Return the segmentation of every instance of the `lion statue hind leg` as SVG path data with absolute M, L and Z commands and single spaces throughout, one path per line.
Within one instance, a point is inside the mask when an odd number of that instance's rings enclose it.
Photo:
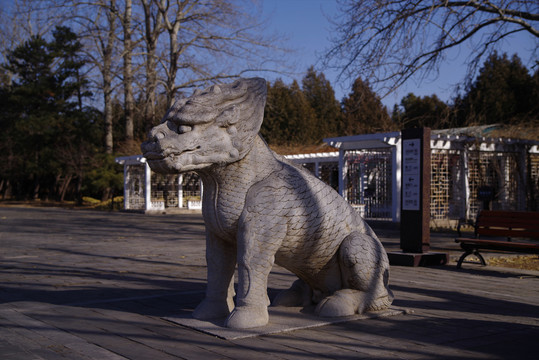
M 335 292 L 318 303 L 315 311 L 319 316 L 328 317 L 348 316 L 367 311 L 376 311 L 388 308 L 392 302 L 393 298 L 392 294 L 388 287 L 389 275 L 389 261 L 381 243 L 378 239 L 368 234 L 354 232 L 345 238 L 339 249 L 339 258 L 342 276 L 343 288 Z

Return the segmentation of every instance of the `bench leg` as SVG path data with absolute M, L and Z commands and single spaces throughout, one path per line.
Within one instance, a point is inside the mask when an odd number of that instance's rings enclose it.
M 473 254 L 474 255 L 478 257 L 482 266 L 486 266 L 487 265 L 485 260 L 482 255 L 481 255 L 477 249 L 468 249 L 462 254 L 458 261 L 457 265 L 457 269 L 460 269 L 462 266 L 462 264 L 466 257 Z
M 464 252 L 459 259 L 457 265 L 457 269 L 460 269 L 462 266 L 462 264 L 464 260 L 467 256 L 471 254 L 470 252 Z
M 479 252 L 477 249 L 475 252 L 474 250 L 474 255 L 478 257 L 482 265 L 482 266 L 486 266 L 487 264 L 485 260 Z

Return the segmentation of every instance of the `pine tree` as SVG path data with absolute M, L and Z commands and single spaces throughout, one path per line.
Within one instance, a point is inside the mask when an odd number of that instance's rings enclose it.
M 337 127 L 341 120 L 342 114 L 339 102 L 335 99 L 335 93 L 330 83 L 325 77 L 324 73 L 317 73 L 311 65 L 302 81 L 302 90 L 312 109 L 314 110 L 316 118 L 315 129 L 315 138 L 320 140 L 337 135 Z
M 315 144 L 319 142 L 315 135 L 316 121 L 316 115 L 296 80 L 288 87 L 281 79 L 277 79 L 273 85 L 268 87 L 268 95 L 266 104 L 264 121 L 261 129 L 261 133 L 268 143 L 274 145 L 308 145 Z
M 341 136 L 363 134 L 390 131 L 396 129 L 392 121 L 385 106 L 382 103 L 380 97 L 373 92 L 367 82 L 358 77 L 354 82 L 351 93 L 342 101 L 343 113 L 343 121 L 338 128 L 338 131 Z
M 400 124 L 400 129 L 419 127 L 429 127 L 435 129 L 448 128 L 450 123 L 450 107 L 442 101 L 434 94 L 430 96 L 419 97 L 411 93 L 410 93 L 401 100 L 401 106 L 403 110 L 393 114 L 393 118 L 394 122 Z
M 76 35 L 67 27 L 57 27 L 53 32 L 53 39 L 50 43 L 38 36 L 34 36 L 11 52 L 8 56 L 9 62 L 6 66 L 15 76 L 12 86 L 3 90 L 8 100 L 2 104 L 2 134 L 11 140 L 2 144 L 3 149 L 11 158 L 1 176 L 11 180 L 10 183 L 16 186 L 15 193 L 22 197 L 36 198 L 40 195 L 63 197 L 68 184 L 75 177 L 76 173 L 80 174 L 84 156 L 89 154 L 85 150 L 93 147 L 92 141 L 96 123 L 95 110 L 83 108 L 83 98 L 90 94 L 85 90 L 86 81 L 80 73 L 83 62 L 80 56 L 81 45 Z
M 268 87 L 266 105 L 264 113 L 264 120 L 262 124 L 260 132 L 262 136 L 269 144 L 276 145 L 280 145 L 286 142 L 286 140 L 289 136 L 286 119 L 287 114 L 285 110 L 287 100 L 290 96 L 288 88 L 281 79 L 277 79 L 273 84 L 273 85 L 268 82 L 267 87 Z
M 489 57 L 480 70 L 479 74 L 466 93 L 455 102 L 459 109 L 459 121 L 461 125 L 502 124 L 509 124 L 527 119 L 537 119 L 537 114 L 539 100 L 537 96 L 536 83 L 516 54 L 510 60 L 505 53 L 500 56 L 495 52 Z

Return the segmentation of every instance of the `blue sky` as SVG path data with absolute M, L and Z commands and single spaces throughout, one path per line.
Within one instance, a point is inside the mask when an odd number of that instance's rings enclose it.
M 285 45 L 297 51 L 289 56 L 289 62 L 297 64 L 296 71 L 301 72 L 293 77 L 279 76 L 288 84 L 295 78 L 300 82 L 303 74 L 309 66 L 315 64 L 318 58 L 330 44 L 329 40 L 331 27 L 325 15 L 334 16 L 337 12 L 335 0 L 262 0 L 264 12 L 269 18 L 269 29 L 277 32 L 289 38 Z M 435 94 L 444 101 L 449 101 L 455 94 L 455 85 L 463 82 L 466 71 L 465 60 L 468 55 L 465 45 L 447 55 L 447 60 L 441 67 L 441 72 L 437 78 L 430 78 L 421 82 L 412 79 L 397 91 L 387 96 L 383 101 L 390 111 L 395 103 L 400 103 L 401 98 L 410 92 L 422 96 Z M 517 53 L 527 67 L 531 68 L 529 62 L 531 54 L 530 50 L 538 43 L 531 35 L 515 36 L 503 44 L 502 51 L 510 55 Z M 336 83 L 336 73 L 323 69 L 318 69 L 323 71 L 326 77 L 331 83 L 339 100 L 349 93 L 351 84 L 347 82 Z M 268 80 L 272 80 L 273 75 L 265 75 Z
M 326 16 L 332 17 L 338 14 L 335 0 L 261 0 L 269 32 L 281 34 L 283 38 L 287 38 L 283 45 L 296 51 L 287 55 L 285 61 L 290 65 L 294 65 L 295 76 L 276 75 L 271 73 L 255 74 L 272 81 L 277 77 L 281 77 L 286 83 L 291 83 L 295 79 L 300 81 L 310 65 L 317 65 L 318 59 L 330 45 L 331 26 Z M 468 54 L 465 46 L 461 46 L 458 50 L 454 51 L 447 57 L 447 61 L 441 66 L 441 71 L 438 77 L 425 80 L 419 82 L 412 79 L 402 87 L 382 100 L 390 111 L 395 103 L 399 104 L 402 97 L 411 92 L 419 96 L 423 96 L 435 94 L 444 101 L 450 101 L 455 94 L 455 85 L 463 82 L 466 70 L 464 62 Z M 509 41 L 505 41 L 502 51 L 506 52 L 510 55 L 517 53 L 528 68 L 531 55 L 531 51 L 538 42 L 530 35 L 513 36 Z M 353 79 L 336 83 L 337 73 L 316 67 L 323 72 L 335 90 L 337 99 L 340 100 L 349 93 Z M 0 6 L 4 7 L 8 4 L 12 4 L 12 0 L 0 0 Z

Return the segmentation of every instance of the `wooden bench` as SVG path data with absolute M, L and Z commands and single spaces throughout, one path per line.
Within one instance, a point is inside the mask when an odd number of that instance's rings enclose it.
M 473 254 L 478 257 L 482 265 L 487 266 L 483 257 L 479 252 L 480 249 L 534 254 L 539 254 L 539 243 L 530 242 L 519 240 L 514 242 L 512 238 L 523 238 L 539 240 L 539 212 L 492 211 L 486 210 L 482 210 L 477 218 L 475 226 L 475 238 L 466 238 L 460 237 L 454 240 L 463 248 L 464 252 L 458 261 L 457 268 L 461 268 L 462 264 L 466 257 Z M 489 238 L 479 238 L 485 236 Z

